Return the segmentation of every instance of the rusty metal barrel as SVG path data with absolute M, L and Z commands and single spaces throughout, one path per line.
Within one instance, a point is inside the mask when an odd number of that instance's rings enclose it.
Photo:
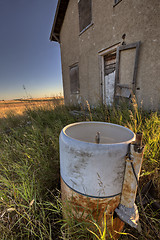
M 135 134 L 129 129 L 119 125 L 102 122 L 96 122 L 80 122 L 71 124 L 63 128 L 60 135 L 60 161 L 61 183 L 62 201 L 65 203 L 68 199 L 75 207 L 77 206 L 79 218 L 83 215 L 86 219 L 90 212 L 93 218 L 101 225 L 103 221 L 103 215 L 106 214 L 107 220 L 107 226 L 113 234 L 113 230 L 120 231 L 123 227 L 123 222 L 117 217 L 113 216 L 115 210 L 120 202 L 120 197 L 123 183 L 125 167 L 125 157 L 127 153 L 128 144 L 135 140 Z M 77 212 L 76 210 L 72 212 Z

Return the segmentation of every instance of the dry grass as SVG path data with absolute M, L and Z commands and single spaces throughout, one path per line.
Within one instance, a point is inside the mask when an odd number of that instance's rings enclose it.
M 64 97 L 54 97 L 50 98 L 37 98 L 27 99 L 9 100 L 4 100 L 0 101 L 0 118 L 2 118 L 6 117 L 11 114 L 16 115 L 22 115 L 28 108 L 32 110 L 36 108 L 45 108 L 47 109 L 48 107 L 53 108 L 58 104 L 63 104 L 64 99 L 62 98 Z
M 151 178 L 156 190 L 154 198 L 148 201 L 144 207 L 148 222 L 146 219 L 137 198 L 137 203 L 140 215 L 140 220 L 142 227 L 142 234 L 126 225 L 120 239 L 127 240 L 135 239 L 142 240 L 151 240 L 160 239 L 159 233 L 160 231 L 159 211 L 153 209 L 153 200 L 159 203 L 160 183 L 160 177 L 159 173 L 160 169 L 160 150 L 159 146 L 160 138 L 160 117 L 159 113 L 150 113 L 144 112 L 136 106 L 128 108 L 124 103 L 124 105 L 111 108 L 101 105 L 96 108 L 91 109 L 87 101 L 86 108 L 70 108 L 62 105 L 63 99 L 58 100 L 56 99 L 48 100 L 39 109 L 37 105 L 46 101 L 41 99 L 24 100 L 23 106 L 27 103 L 29 107 L 24 115 L 9 116 L 4 119 L 0 119 L 0 198 L 0 239 L 7 240 L 17 240 L 24 239 L 35 240 L 39 239 L 48 240 L 57 240 L 61 239 L 72 240 L 88 239 L 96 240 L 96 234 L 100 238 L 103 233 L 95 230 L 95 234 L 87 230 L 93 228 L 86 223 L 77 221 L 74 216 L 69 219 L 62 219 L 62 204 L 60 198 L 60 192 L 56 189 L 60 189 L 59 162 L 59 135 L 62 128 L 67 125 L 79 121 L 100 121 L 109 122 L 126 126 L 133 130 L 143 132 L 143 139 L 145 146 L 144 158 L 140 181 L 140 188 L 142 188 Z M 73 109 L 79 114 L 71 114 Z M 50 107 L 58 102 L 58 106 Z

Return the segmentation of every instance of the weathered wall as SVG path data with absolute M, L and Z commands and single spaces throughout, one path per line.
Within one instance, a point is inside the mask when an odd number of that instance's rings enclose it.
M 72 102 L 70 102 L 70 98 L 72 97 L 70 93 L 70 82 L 69 67 L 78 62 L 79 62 L 79 24 L 78 11 L 78 7 L 77 5 L 78 1 L 72 0 L 70 0 L 69 3 L 66 13 L 64 21 L 62 27 L 60 38 L 61 44 L 60 42 L 61 49 L 62 69 L 63 80 L 63 84 L 65 103 L 67 104 L 71 103 L 72 105 Z M 74 95 L 76 99 L 73 98 L 74 101 L 76 101 L 78 96 Z
M 135 92 L 140 105 L 143 100 L 143 107 L 146 109 L 150 109 L 157 110 L 160 102 L 160 50 L 159 44 L 160 34 L 159 28 L 160 16 L 160 1 L 156 0 L 152 1 L 148 0 L 143 1 L 141 0 L 132 1 L 128 0 L 123 0 L 113 8 L 114 0 L 93 0 L 92 3 L 93 7 L 92 14 L 93 25 L 80 35 L 79 33 L 78 0 L 70 0 L 60 34 L 62 61 L 62 65 L 64 89 L 64 93 L 66 104 L 72 103 L 70 101 L 75 101 L 74 97 L 80 100 L 80 97 L 94 104 L 101 100 L 101 72 L 98 53 L 101 49 L 107 48 L 121 41 L 124 33 L 126 34 L 126 44 L 141 41 L 139 60 L 137 78 L 137 87 L 140 89 Z M 70 96 L 69 66 L 77 62 L 79 63 L 80 96 Z

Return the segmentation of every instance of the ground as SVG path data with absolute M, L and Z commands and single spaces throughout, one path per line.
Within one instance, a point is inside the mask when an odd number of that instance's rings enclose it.
M 22 115 L 27 108 L 29 108 L 33 109 L 36 107 L 46 107 L 50 106 L 55 105 L 55 102 L 63 102 L 63 98 L 61 97 L 53 97 L 51 98 L 47 97 L 45 98 L 39 98 L 25 99 L 7 100 L 0 100 L 0 118 L 6 117 L 9 114 L 18 114 Z

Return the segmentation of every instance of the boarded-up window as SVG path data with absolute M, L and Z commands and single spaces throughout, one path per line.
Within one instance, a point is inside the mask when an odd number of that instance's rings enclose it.
M 92 20 L 92 0 L 79 0 L 78 6 L 79 10 L 79 22 L 80 32 L 82 32 L 87 26 L 91 24 Z
M 79 78 L 79 68 L 77 64 L 71 67 L 70 68 L 70 88 L 71 94 L 76 94 L 80 93 Z

